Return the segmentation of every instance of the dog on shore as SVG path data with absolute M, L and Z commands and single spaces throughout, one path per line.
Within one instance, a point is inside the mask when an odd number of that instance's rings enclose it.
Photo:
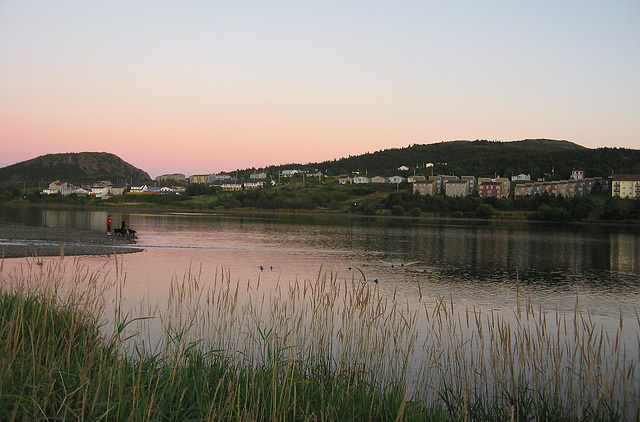
M 118 235 L 132 239 L 135 239 L 136 235 L 136 231 L 132 229 L 128 229 L 114 228 L 114 235 Z

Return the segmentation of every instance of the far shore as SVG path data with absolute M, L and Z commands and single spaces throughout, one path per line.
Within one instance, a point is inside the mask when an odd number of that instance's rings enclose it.
M 19 258 L 41 256 L 54 256 L 101 255 L 133 253 L 142 251 L 143 249 L 135 247 L 135 241 L 121 236 L 109 235 L 104 231 L 83 230 L 74 228 L 66 228 L 4 224 L 0 224 L 0 258 Z

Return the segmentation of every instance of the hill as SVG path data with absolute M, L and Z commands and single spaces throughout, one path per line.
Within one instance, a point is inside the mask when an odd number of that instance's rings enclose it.
M 71 153 L 49 154 L 5 167 L 0 169 L 0 185 L 7 186 L 19 186 L 36 187 L 42 185 L 48 185 L 51 181 L 59 180 L 77 184 L 81 184 L 104 180 L 108 180 L 115 183 L 127 181 L 134 183 L 149 180 L 150 176 L 145 172 L 124 161 L 114 154 L 102 152 L 84 152 L 80 153 Z
M 621 148 L 604 148 L 590 149 L 568 141 L 541 139 L 529 139 L 509 142 L 499 142 L 482 140 L 470 141 L 453 141 L 430 144 L 416 144 L 403 148 L 390 149 L 324 162 L 306 164 L 298 167 L 305 169 L 318 169 L 328 175 L 347 174 L 355 171 L 366 172 L 370 176 L 379 175 L 388 176 L 399 173 L 397 169 L 402 165 L 414 167 L 416 174 L 442 174 L 473 175 L 479 177 L 493 177 L 497 175 L 507 177 L 523 173 L 530 174 L 534 180 L 545 175 L 557 178 L 568 178 L 573 169 L 585 170 L 587 177 L 607 177 L 612 173 L 640 173 L 640 150 Z M 429 162 L 434 167 L 426 167 Z M 277 166 L 284 169 L 290 166 Z

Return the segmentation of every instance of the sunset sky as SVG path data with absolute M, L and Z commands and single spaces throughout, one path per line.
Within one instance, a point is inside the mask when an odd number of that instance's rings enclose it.
M 0 168 L 48 153 L 94 151 L 110 152 L 155 176 L 165 173 L 211 173 L 276 164 L 316 162 L 419 143 L 483 139 L 503 141 L 537 138 L 569 140 L 591 148 L 602 146 L 640 148 L 640 1 L 336 1 L 62 1 L 0 0 Z

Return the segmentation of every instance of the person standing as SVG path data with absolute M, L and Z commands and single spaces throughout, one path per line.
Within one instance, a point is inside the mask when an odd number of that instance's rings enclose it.
M 121 221 L 121 227 L 122 233 L 124 236 L 126 229 L 126 224 L 124 218 Z
M 111 224 L 112 216 L 110 215 L 108 215 L 107 220 L 107 234 L 110 235 L 111 235 Z

